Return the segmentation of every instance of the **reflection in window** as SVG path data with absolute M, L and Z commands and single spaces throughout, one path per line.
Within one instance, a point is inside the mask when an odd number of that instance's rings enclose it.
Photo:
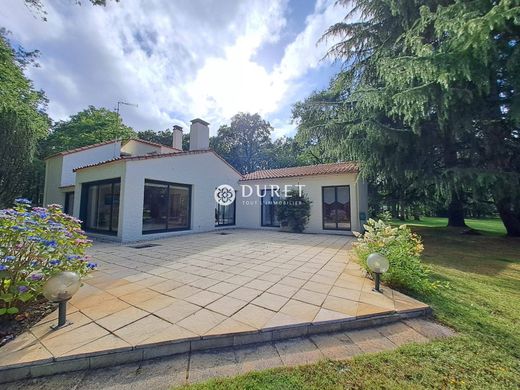
M 101 182 L 83 183 L 83 193 L 85 197 L 82 201 L 83 206 L 82 211 L 85 229 L 98 232 L 112 234 L 117 234 L 118 225 L 120 188 L 120 179 L 116 179 Z
M 171 183 L 146 180 L 144 190 L 143 219 L 143 233 L 148 233 L 177 230 L 185 230 L 190 228 L 190 200 L 191 186 Z
M 215 213 L 215 226 L 226 226 L 235 225 L 235 221 L 236 205 L 235 200 L 232 204 L 223 206 L 225 205 L 216 204 Z
M 268 227 L 279 227 L 280 225 L 277 215 L 276 208 L 276 204 L 280 201 L 280 197 L 272 190 L 263 190 L 261 194 L 263 195 L 261 199 L 261 225 Z
M 350 186 L 331 186 L 329 187 L 322 187 L 322 202 L 323 224 L 323 229 L 330 230 L 351 230 L 350 207 Z

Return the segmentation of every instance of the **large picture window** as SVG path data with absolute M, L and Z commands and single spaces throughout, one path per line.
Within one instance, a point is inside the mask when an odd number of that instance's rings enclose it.
M 81 216 L 85 230 L 90 231 L 108 234 L 117 234 L 118 227 L 120 188 L 120 178 L 88 183 L 83 183 L 82 188 Z
M 74 206 L 74 193 L 73 191 L 71 192 L 67 192 L 66 191 L 65 196 L 64 213 L 71 215 L 73 214 Z
M 263 190 L 261 194 L 261 225 L 268 227 L 279 227 L 280 225 L 277 217 L 276 208 L 276 204 L 279 202 L 280 198 L 273 190 Z
M 327 187 L 322 187 L 322 201 L 323 223 L 323 229 L 328 230 L 351 230 L 350 203 L 350 186 L 329 186 Z
M 179 230 L 186 230 L 190 229 L 191 199 L 191 186 L 180 184 L 155 181 L 149 180 L 145 180 L 144 193 L 143 216 L 143 234 Z
M 230 226 L 235 225 L 236 204 L 235 201 L 229 205 L 222 205 L 217 203 L 215 210 L 215 226 Z

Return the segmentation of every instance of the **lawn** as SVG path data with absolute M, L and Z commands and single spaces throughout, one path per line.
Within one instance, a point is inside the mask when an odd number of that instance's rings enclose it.
M 449 288 L 440 290 L 428 297 L 416 296 L 432 306 L 437 320 L 455 329 L 459 336 L 426 344 L 411 344 L 390 352 L 365 355 L 343 362 L 322 361 L 316 364 L 294 368 L 283 368 L 253 373 L 226 379 L 218 379 L 196 385 L 186 386 L 190 389 L 333 389 L 347 388 L 382 389 L 452 388 L 507 389 L 520 388 L 520 240 L 508 238 L 498 235 L 503 228 L 494 220 L 468 222 L 475 229 L 485 229 L 481 235 L 461 235 L 461 229 L 444 228 L 445 220 L 425 218 L 421 225 L 412 228 L 424 238 L 425 247 L 424 260 L 434 270 L 434 277 L 449 282 Z
M 486 219 L 466 219 L 465 222 L 471 228 L 479 231 L 483 234 L 500 235 L 505 235 L 506 231 L 502 221 L 498 218 L 488 218 Z M 437 217 L 421 217 L 421 221 L 408 220 L 404 222 L 397 220 L 392 221 L 393 224 L 400 224 L 405 223 L 410 226 L 427 227 L 447 227 L 447 218 Z

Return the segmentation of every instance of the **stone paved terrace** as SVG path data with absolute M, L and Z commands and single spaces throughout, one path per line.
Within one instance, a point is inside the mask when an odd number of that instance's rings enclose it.
M 251 343 L 266 342 L 317 333 L 370 326 L 423 314 L 429 310 L 427 305 L 386 287 L 383 294 L 372 292 L 373 283 L 348 255 L 353 238 L 335 235 L 290 234 L 272 231 L 234 230 L 186 235 L 148 242 L 153 246 L 143 247 L 143 243 L 123 245 L 115 243 L 96 243 L 90 251 L 99 267 L 69 303 L 69 318 L 74 324 L 53 332 L 48 328 L 56 320 L 57 312 L 52 313 L 27 332 L 0 349 L 0 377 L 4 380 L 100 367 L 210 348 L 237 346 Z

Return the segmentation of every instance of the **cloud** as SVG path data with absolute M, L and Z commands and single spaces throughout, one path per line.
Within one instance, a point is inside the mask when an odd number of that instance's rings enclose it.
M 120 100 L 138 104 L 139 108 L 125 107 L 121 110 L 124 121 L 139 130 L 148 129 L 161 130 L 175 124 L 186 126 L 192 117 L 203 117 L 212 123 L 212 133 L 238 111 L 258 112 L 277 126 L 276 135 L 288 134 L 293 128 L 288 119 L 290 105 L 310 93 L 316 84 L 306 78 L 311 70 L 321 67 L 327 70 L 327 63 L 319 62 L 326 50 L 325 46 L 315 45 L 327 27 L 339 20 L 341 14 L 330 1 L 319 1 L 294 40 L 288 44 L 273 68 L 268 70 L 256 60 L 256 54 L 265 45 L 277 44 L 287 25 L 286 15 L 289 4 L 287 0 L 273 1 L 258 0 L 209 2 L 204 0 L 164 1 L 156 0 L 128 0 L 118 3 L 111 3 L 105 8 L 85 4 L 80 7 L 66 2 L 45 3 L 49 21 L 45 22 L 30 13 L 20 0 L 6 0 L 7 6 L 0 9 L 0 24 L 13 32 L 12 38 L 28 49 L 39 49 L 42 53 L 40 60 L 41 67 L 29 69 L 28 74 L 37 87 L 45 90 L 50 100 L 49 113 L 54 120 L 64 119 L 91 104 L 111 108 Z

